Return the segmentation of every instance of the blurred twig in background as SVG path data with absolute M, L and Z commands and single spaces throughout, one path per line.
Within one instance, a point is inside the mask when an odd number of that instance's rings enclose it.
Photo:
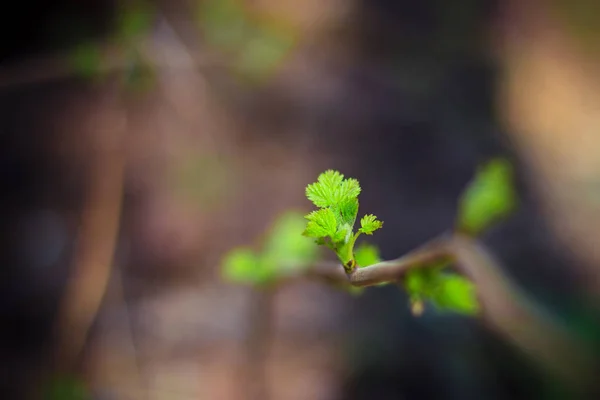
M 383 262 L 355 270 L 347 275 L 340 263 L 320 263 L 307 270 L 306 275 L 310 278 L 324 281 L 331 284 L 350 284 L 354 286 L 369 286 L 391 281 L 400 281 L 410 269 L 426 266 L 434 260 L 452 260 L 455 269 L 473 281 L 477 289 L 478 297 L 482 307 L 481 316 L 491 329 L 511 342 L 550 371 L 563 379 L 577 390 L 587 391 L 593 382 L 594 366 L 594 356 L 568 330 L 541 308 L 508 278 L 499 264 L 484 246 L 473 239 L 459 234 L 443 236 L 397 259 Z
M 58 343 L 57 348 L 57 360 L 60 370 L 71 371 L 76 365 L 86 340 L 87 335 L 101 304 L 112 269 L 113 258 L 119 227 L 123 194 L 125 159 L 124 138 L 127 122 L 126 110 L 120 98 L 121 91 L 117 88 L 104 92 L 105 97 L 97 116 L 90 121 L 92 126 L 89 133 L 88 150 L 90 154 L 89 186 L 87 190 L 86 203 L 82 212 L 79 231 L 76 239 L 77 246 L 70 278 L 60 308 L 57 326 Z

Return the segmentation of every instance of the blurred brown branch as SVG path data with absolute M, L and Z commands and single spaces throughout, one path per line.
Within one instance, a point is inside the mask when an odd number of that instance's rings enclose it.
M 591 354 L 557 321 L 531 299 L 504 274 L 500 265 L 483 245 L 470 237 L 458 234 L 442 236 L 397 259 L 383 262 L 362 268 L 358 268 L 346 275 L 342 265 L 337 263 L 321 263 L 314 266 L 305 273 L 308 278 L 324 281 L 331 284 L 350 284 L 354 286 L 368 286 L 386 282 L 401 281 L 406 272 L 414 268 L 425 267 L 433 261 L 450 260 L 457 271 L 472 280 L 477 289 L 478 298 L 482 308 L 481 317 L 492 330 L 507 339 L 534 359 L 577 389 L 586 388 L 593 382 L 593 359 Z
M 82 211 L 72 271 L 60 307 L 56 330 L 58 336 L 57 353 L 58 370 L 69 371 L 76 367 L 90 328 L 101 304 L 112 269 L 113 259 L 120 221 L 124 179 L 125 157 L 124 141 L 127 117 L 120 100 L 120 90 L 117 88 L 103 93 L 105 104 L 99 107 L 100 115 L 90 121 L 92 128 L 89 136 L 90 168 L 86 203 Z
M 27 85 L 32 85 L 77 77 L 80 73 L 72 62 L 70 53 L 55 54 L 34 58 L 10 65 L 0 66 L 0 89 L 4 89 Z M 199 69 L 211 66 L 219 65 L 219 59 L 215 56 L 209 56 L 203 52 L 169 52 L 169 58 L 157 56 L 163 52 L 157 52 L 152 43 L 141 43 L 136 48 L 143 59 L 151 65 L 166 69 L 187 69 L 191 67 Z M 112 74 L 124 72 L 131 68 L 132 61 L 126 52 L 120 46 L 98 43 L 89 45 L 98 47 L 101 57 L 100 61 L 94 68 L 96 73 L 100 76 L 108 76 Z

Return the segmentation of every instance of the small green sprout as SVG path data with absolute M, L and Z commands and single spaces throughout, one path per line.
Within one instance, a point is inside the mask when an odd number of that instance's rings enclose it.
M 306 197 L 320 208 L 304 217 L 308 220 L 303 235 L 314 239 L 317 244 L 325 245 L 334 251 L 344 266 L 345 271 L 349 273 L 356 268 L 357 262 L 354 252 L 354 246 L 358 236 L 362 233 L 370 235 L 376 230 L 382 227 L 383 223 L 373 215 L 366 215 L 361 220 L 361 226 L 357 232 L 353 231 L 359 208 L 358 195 L 362 192 L 358 180 L 350 178 L 344 179 L 344 175 L 337 171 L 329 170 L 319 175 L 317 182 L 308 185 L 306 189 Z

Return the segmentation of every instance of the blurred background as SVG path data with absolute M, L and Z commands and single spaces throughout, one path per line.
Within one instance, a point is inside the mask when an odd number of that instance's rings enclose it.
M 518 168 L 519 212 L 483 237 L 510 277 L 545 308 L 568 320 L 571 327 L 597 339 L 596 307 L 600 289 L 600 157 L 599 4 L 592 0 L 420 1 L 390 0 L 303 0 L 73 1 L 14 3 L 3 14 L 0 54 L 0 189 L 1 230 L 0 349 L 2 398 L 19 399 L 41 394 L 54 399 L 246 399 L 245 380 L 265 377 L 263 399 L 515 399 L 552 398 L 541 369 L 475 319 L 427 311 L 419 319 L 411 316 L 405 294 L 393 287 L 370 288 L 359 297 L 315 283 L 301 282 L 286 286 L 267 298 L 271 312 L 268 331 L 255 330 L 266 298 L 246 287 L 223 282 L 220 273 L 221 257 L 234 246 L 258 243 L 277 216 L 288 209 L 311 210 L 303 189 L 325 169 L 334 168 L 362 182 L 361 210 L 380 216 L 386 227 L 372 237 L 385 259 L 394 258 L 453 227 L 458 197 L 480 163 L 496 155 L 508 156 Z M 266 355 L 247 352 L 256 340 L 268 343 Z

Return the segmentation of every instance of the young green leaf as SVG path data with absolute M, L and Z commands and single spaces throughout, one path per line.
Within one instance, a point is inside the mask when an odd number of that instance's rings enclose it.
M 358 211 L 359 204 L 357 198 L 347 198 L 340 201 L 337 206 L 331 208 L 336 211 L 336 217 L 338 217 L 338 224 L 347 224 L 352 228 L 354 225 Z
M 308 221 L 306 228 L 303 234 L 306 236 L 314 238 L 323 238 L 329 236 L 331 237 L 335 236 L 338 231 L 338 226 L 336 217 L 333 211 L 329 208 L 324 208 L 312 212 L 305 217 Z
M 498 158 L 492 160 L 478 170 L 476 175 L 462 195 L 460 199 L 457 224 L 460 231 L 473 235 L 478 234 L 493 224 L 509 215 L 516 208 L 517 198 L 514 187 L 512 166 L 507 160 Z
M 337 203 L 342 203 L 351 200 L 357 199 L 361 191 L 361 188 L 359 184 L 358 180 L 352 178 L 348 178 L 343 180 L 339 188 L 337 196 Z
M 335 170 L 328 170 L 319 175 L 317 182 L 308 185 L 306 189 L 306 197 L 313 202 L 316 206 L 321 208 L 337 206 L 340 199 L 341 187 L 344 180 L 344 175 Z M 358 193 L 360 192 L 360 188 L 358 188 Z M 357 181 L 355 185 L 359 185 Z M 345 193 L 349 192 L 347 189 Z M 358 195 L 356 193 L 355 199 Z
M 372 235 L 374 231 L 381 228 L 384 222 L 379 221 L 376 216 L 370 214 L 364 216 L 361 220 L 361 227 L 359 230 L 359 232 L 369 235 Z

